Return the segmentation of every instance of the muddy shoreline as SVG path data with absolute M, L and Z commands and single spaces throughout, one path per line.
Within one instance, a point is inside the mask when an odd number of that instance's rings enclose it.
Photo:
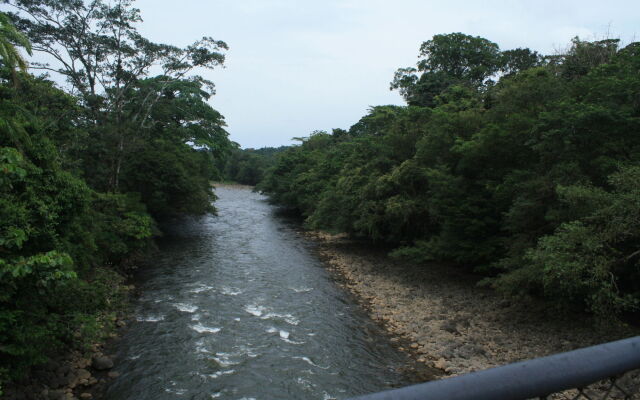
M 493 291 L 476 285 L 477 278 L 465 272 L 435 264 L 418 266 L 388 258 L 383 249 L 374 249 L 369 245 L 350 240 L 345 235 L 332 235 L 320 232 L 304 232 L 305 235 L 318 243 L 318 252 L 338 282 L 356 296 L 372 318 L 382 324 L 399 348 L 409 354 L 419 363 L 434 371 L 432 378 L 452 376 L 561 352 L 637 335 L 637 330 L 614 324 L 597 324 L 587 315 L 551 315 L 543 310 L 543 305 L 518 304 L 505 299 Z

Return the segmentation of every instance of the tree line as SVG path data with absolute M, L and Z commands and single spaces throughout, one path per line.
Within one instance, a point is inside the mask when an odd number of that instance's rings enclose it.
M 183 48 L 153 42 L 139 34 L 140 13 L 129 0 L 108 1 L 54 0 L 1 0 L 12 11 L 0 14 L 0 384 L 23 376 L 33 366 L 43 363 L 57 352 L 83 348 L 109 331 L 128 291 L 122 281 L 128 267 L 151 247 L 151 238 L 160 233 L 157 223 L 185 214 L 201 214 L 213 211 L 211 181 L 221 177 L 215 163 L 233 148 L 227 134 L 223 116 L 206 102 L 215 93 L 213 84 L 195 73 L 200 70 L 218 67 L 225 62 L 226 43 L 206 37 Z M 37 76 L 27 72 L 23 52 L 39 53 L 39 59 L 49 61 L 30 64 Z M 37 71 L 52 73 L 68 82 L 66 91 Z
M 242 149 L 238 145 L 224 158 L 219 159 L 217 167 L 221 172 L 224 181 L 238 183 L 240 184 L 254 186 L 261 182 L 264 177 L 265 172 L 275 164 L 278 154 L 286 150 L 289 146 L 271 147 L 265 147 L 257 149 L 252 148 Z
M 314 133 L 281 154 L 258 186 L 276 202 L 300 213 L 310 228 L 344 232 L 393 247 L 390 255 L 416 261 L 416 268 L 428 268 L 428 262 L 443 262 L 481 274 L 481 282 L 508 296 L 545 299 L 552 310 L 587 311 L 601 318 L 637 318 L 640 307 L 640 42 L 622 46 L 617 39 L 586 41 L 575 38 L 564 53 L 546 56 L 525 48 L 502 51 L 498 45 L 484 38 L 456 33 L 438 35 L 421 44 L 417 66 L 398 69 L 391 84 L 407 101 L 407 106 L 375 106 L 351 128 Z

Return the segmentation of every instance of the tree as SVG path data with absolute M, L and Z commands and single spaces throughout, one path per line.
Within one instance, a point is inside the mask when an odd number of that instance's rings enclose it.
M 21 55 L 15 46 L 16 45 L 24 47 L 29 54 L 32 55 L 31 45 L 27 37 L 18 31 L 12 24 L 10 19 L 7 14 L 0 12 L 0 57 L 3 63 L 13 71 L 16 67 L 24 71 L 27 69 L 27 63 Z
M 101 184 L 111 190 L 118 190 L 123 159 L 131 136 L 146 126 L 153 108 L 161 97 L 163 90 L 174 82 L 183 79 L 196 68 L 213 68 L 223 64 L 225 57 L 223 53 L 228 48 L 225 42 L 205 37 L 184 48 L 152 42 L 138 34 L 135 25 L 141 21 L 140 11 L 132 6 L 134 0 L 119 0 L 112 3 L 101 0 L 93 0 L 87 3 L 81 0 L 1 0 L 18 11 L 12 17 L 33 43 L 33 51 L 46 53 L 55 60 L 56 66 L 35 63 L 34 67 L 55 72 L 64 76 L 88 108 L 89 120 L 95 125 L 94 134 L 104 136 L 104 141 L 110 143 L 111 147 L 102 161 L 109 165 L 108 181 Z M 140 90 L 139 81 L 148 75 L 153 67 L 161 69 L 160 90 L 148 91 L 132 110 L 129 93 L 133 90 Z M 209 92 L 213 94 L 213 83 L 200 78 Z
M 586 75 L 589 71 L 598 66 L 609 62 L 617 53 L 619 46 L 620 39 L 608 39 L 591 42 L 581 40 L 576 36 L 572 41 L 571 45 L 568 51 L 557 58 L 556 63 L 559 62 L 559 72 L 565 78 L 572 79 Z
M 203 83 L 197 79 L 185 79 L 177 80 L 165 86 L 165 77 L 158 77 L 141 80 L 137 86 L 138 89 L 130 94 L 131 113 L 136 111 L 138 102 L 143 102 L 149 92 L 160 96 L 150 115 L 150 123 L 144 130 L 143 136 L 134 136 L 124 156 L 123 170 L 123 178 L 120 184 L 122 190 L 140 193 L 142 199 L 152 216 L 158 219 L 181 214 L 200 214 L 214 210 L 211 204 L 214 199 L 210 182 L 216 178 L 214 158 L 222 159 L 230 146 L 228 139 L 223 116 L 208 104 L 209 93 L 203 89 Z
M 421 61 L 416 68 L 398 70 L 394 83 L 408 101 L 409 107 L 377 106 L 338 139 L 325 134 L 313 136 L 283 154 L 260 185 L 277 202 L 298 210 L 312 228 L 337 230 L 395 247 L 393 255 L 421 262 L 433 260 L 467 266 L 488 277 L 484 280 L 506 294 L 544 298 L 552 308 L 589 310 L 600 317 L 630 313 L 636 321 L 640 305 L 640 289 L 638 285 L 640 192 L 640 44 L 633 43 L 618 51 L 616 40 L 589 42 L 574 40 L 568 54 L 552 59 L 522 48 L 501 52 L 489 41 L 460 34 L 438 35 L 421 47 Z
M 419 56 L 423 58 L 418 62 L 418 70 L 424 72 L 435 72 L 440 71 L 445 72 L 457 80 L 469 82 L 477 85 L 481 84 L 498 70 L 498 63 L 500 52 L 498 45 L 486 39 L 458 33 L 443 35 L 436 35 L 430 40 L 421 44 Z
M 505 75 L 513 75 L 519 72 L 542 65 L 545 59 L 537 52 L 524 47 L 511 50 L 503 51 L 500 58 L 500 71 Z
M 0 385 L 21 376 L 35 365 L 44 362 L 57 351 L 86 350 L 85 345 L 101 340 L 113 324 L 126 294 L 121 273 L 150 246 L 150 238 L 159 231 L 153 218 L 183 214 L 198 214 L 214 210 L 211 179 L 216 175 L 214 157 L 221 158 L 230 145 L 222 115 L 206 104 L 214 85 L 198 76 L 187 76 L 194 68 L 219 66 L 224 60 L 224 43 L 206 39 L 184 49 L 151 43 L 137 34 L 133 25 L 140 19 L 129 1 L 105 2 L 98 0 L 87 3 L 80 0 L 2 1 L 18 9 L 18 14 L 0 14 L 0 265 Z M 14 45 L 29 45 L 24 36 L 9 24 L 9 18 L 31 35 L 35 49 L 46 52 L 57 61 L 56 67 L 39 66 L 62 73 L 69 80 L 73 94 L 65 93 L 45 76 L 35 77 L 27 73 L 16 73 L 16 67 L 26 67 Z M 153 65 L 159 65 L 165 73 L 153 78 L 146 77 Z
M 435 35 L 431 40 L 422 43 L 419 54 L 420 59 L 416 68 L 402 68 L 397 71 L 391 84 L 391 89 L 398 89 L 405 99 L 410 105 L 433 106 L 435 97 L 445 89 L 454 84 L 463 84 L 478 87 L 499 70 L 500 60 L 500 51 L 498 45 L 486 39 L 459 33 Z

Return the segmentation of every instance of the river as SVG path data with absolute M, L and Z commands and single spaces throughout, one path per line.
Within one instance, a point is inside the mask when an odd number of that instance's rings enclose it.
M 218 215 L 182 221 L 171 228 L 161 243 L 161 249 L 152 266 L 141 272 L 139 287 L 141 294 L 134 304 L 135 320 L 118 343 L 116 371 L 122 374 L 109 386 L 106 396 L 108 400 L 215 399 L 340 399 L 408 384 L 408 380 L 401 372 L 410 360 L 392 346 L 380 328 L 371 321 L 346 291 L 335 284 L 313 251 L 314 244 L 296 232 L 296 225 L 278 216 L 276 208 L 267 203 L 264 196 L 243 188 L 221 187 L 216 190 Z

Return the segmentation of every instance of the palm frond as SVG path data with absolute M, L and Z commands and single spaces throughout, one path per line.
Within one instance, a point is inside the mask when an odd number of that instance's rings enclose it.
M 24 71 L 27 69 L 28 65 L 26 61 L 22 56 L 16 46 L 17 45 L 23 47 L 30 56 L 32 53 L 31 45 L 27 37 L 16 29 L 11 22 L 10 18 L 5 14 L 0 12 L 0 57 L 5 64 L 12 69 L 18 68 Z

